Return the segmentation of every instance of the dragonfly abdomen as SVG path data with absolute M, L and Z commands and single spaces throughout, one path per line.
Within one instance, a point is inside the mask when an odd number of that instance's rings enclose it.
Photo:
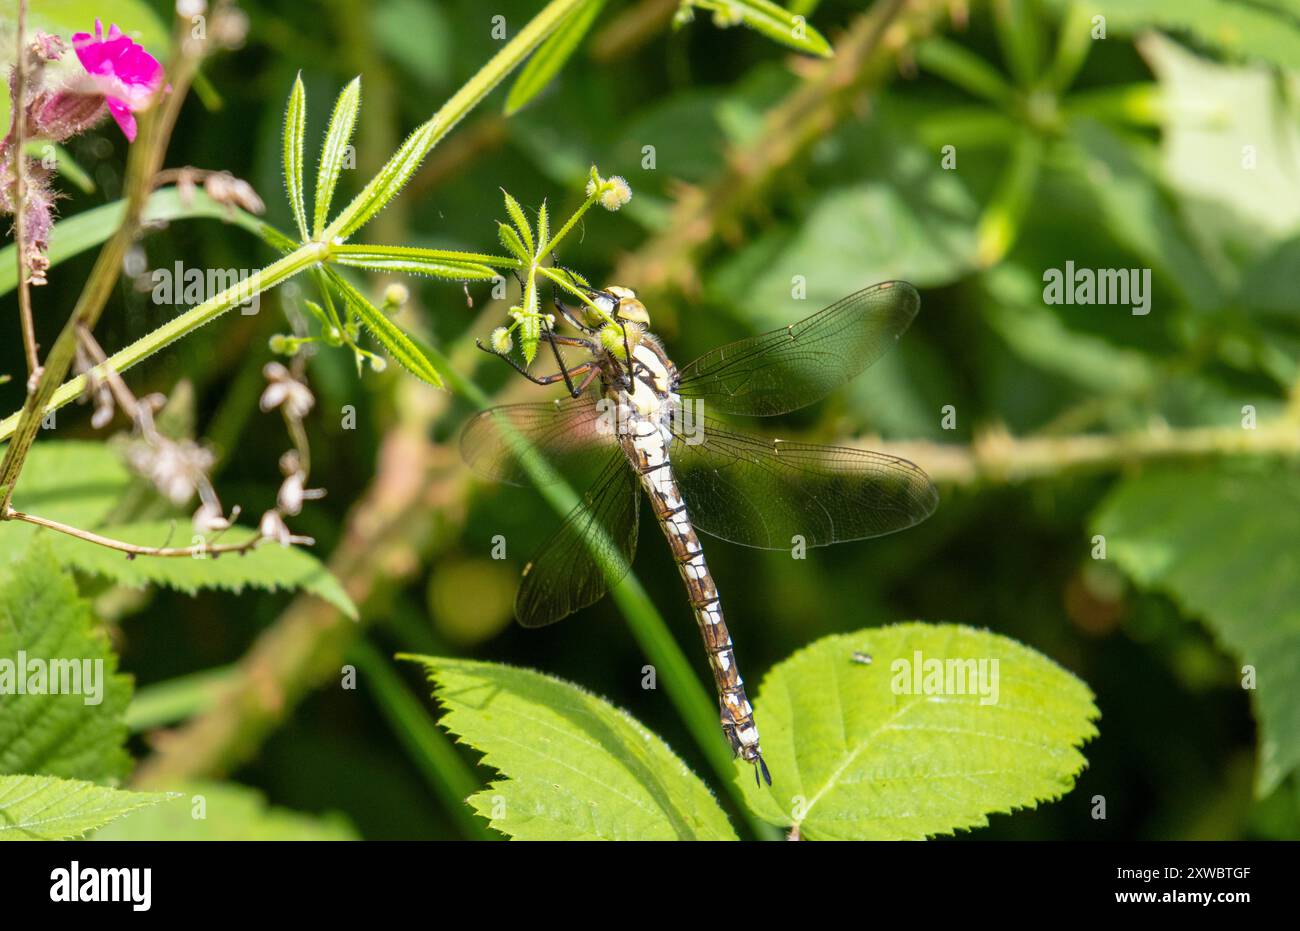
M 770 785 L 771 779 L 762 760 L 759 737 L 753 714 L 737 665 L 730 634 L 723 615 L 719 595 L 675 478 L 667 450 L 672 435 L 650 421 L 636 418 L 624 443 L 628 455 L 637 469 L 656 518 L 664 533 L 686 589 L 691 606 L 705 645 L 719 698 L 721 726 L 735 754 L 759 767 Z

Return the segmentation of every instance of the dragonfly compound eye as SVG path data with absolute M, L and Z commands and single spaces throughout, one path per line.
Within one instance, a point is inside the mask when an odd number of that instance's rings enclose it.
M 619 302 L 617 312 L 618 320 L 639 324 L 643 326 L 648 326 L 650 321 L 648 311 L 642 302 L 634 297 L 624 297 Z

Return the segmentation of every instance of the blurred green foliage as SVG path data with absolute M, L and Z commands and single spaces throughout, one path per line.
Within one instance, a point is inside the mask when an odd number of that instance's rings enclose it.
M 923 290 L 922 314 L 896 351 L 843 392 L 780 426 L 821 442 L 857 436 L 967 444 L 1003 427 L 1019 438 L 1103 437 L 1204 427 L 1238 431 L 1250 405 L 1261 429 L 1294 424 L 1300 341 L 1295 284 L 1300 273 L 1300 13 L 1290 1 L 1027 2 L 973 3 L 968 22 L 908 41 L 901 62 L 774 177 L 693 259 L 696 278 L 655 294 L 653 320 L 679 364 L 726 340 L 791 321 L 874 281 L 904 277 Z M 1297 837 L 1300 833 L 1300 684 L 1295 678 L 1294 459 L 1255 456 L 1245 465 L 1152 468 L 1120 454 L 1093 470 L 1044 469 L 1019 484 L 990 475 L 941 485 L 945 500 L 928 523 L 897 537 L 821 550 L 807 560 L 706 542 L 748 679 L 821 636 L 919 616 L 992 629 L 1054 659 L 1090 685 L 1103 716 L 1075 792 L 1029 813 L 993 817 L 980 836 L 1082 839 Z M 716 29 L 707 15 L 676 31 L 662 17 L 631 44 L 610 27 L 649 2 L 610 0 L 560 74 L 507 120 L 505 87 L 451 134 L 367 233 L 367 241 L 477 251 L 494 249 L 504 187 L 533 215 L 544 200 L 559 218 L 580 204 L 589 166 L 628 178 L 635 196 L 621 213 L 591 212 L 560 260 L 601 284 L 619 262 L 675 235 L 673 205 L 742 157 L 758 161 L 792 140 L 765 136 L 765 114 L 803 86 L 810 64 L 748 29 Z M 304 4 L 249 0 L 246 45 L 204 66 L 210 93 L 186 103 L 166 164 L 226 169 L 254 184 L 279 230 L 294 228 L 280 170 L 284 101 L 299 70 L 307 92 L 306 149 L 324 137 L 329 102 L 356 73 L 364 77 L 354 168 L 343 170 L 335 203 L 346 203 L 401 142 L 499 48 L 489 17 L 502 14 L 512 35 L 542 4 L 527 0 L 326 0 Z M 404 651 L 511 662 L 577 682 L 630 711 L 700 774 L 708 768 L 664 693 L 641 688 L 644 656 L 610 599 L 555 628 L 530 632 L 502 623 L 513 580 L 488 555 L 494 535 L 504 535 L 515 571 L 554 526 L 554 512 L 527 492 L 475 486 L 472 496 L 433 495 L 414 553 L 389 554 L 402 581 L 369 594 L 367 639 L 380 658 Z M 427 782 L 427 761 L 390 730 L 394 710 L 361 664 L 360 687 L 313 690 L 230 776 L 287 810 L 341 813 L 362 837 L 451 837 L 474 833 Z M 267 295 L 257 316 L 229 315 L 126 374 L 137 394 L 193 383 L 196 431 L 218 447 L 221 496 L 255 515 L 274 503 L 285 439 L 255 411 L 269 337 L 305 320 L 312 284 L 303 278 Z M 329 489 L 295 524 L 328 559 L 411 405 L 446 404 L 430 431 L 449 462 L 409 480 L 463 483 L 451 447 L 471 404 L 418 385 L 397 367 L 359 378 L 348 355 L 324 349 L 311 358 L 313 482 Z M 122 668 L 136 676 L 136 692 L 239 660 L 291 603 L 288 593 L 155 590 L 131 600 L 93 576 L 79 581 L 112 625 Z M 413 299 L 400 318 L 490 392 L 511 384 L 511 372 L 456 351 L 506 319 L 488 284 L 468 286 L 410 278 Z M 260 269 L 275 255 L 244 228 L 210 219 L 174 219 L 139 242 L 144 265 Z M 1079 267 L 1151 269 L 1151 313 L 1133 316 L 1126 307 L 1043 304 L 1043 272 L 1070 261 Z M 59 214 L 70 218 L 120 197 L 126 144 L 111 123 L 67 147 L 96 188 L 64 184 Z M 707 675 L 672 561 L 657 540 L 643 544 L 636 571 L 701 676 Z M 124 276 L 96 334 L 111 352 L 173 316 Z M 63 261 L 35 296 L 40 342 L 52 343 L 93 261 L 93 250 Z M 6 414 L 22 405 L 22 352 L 11 293 L 4 298 L 0 404 Z M 862 11 L 857 2 L 794 3 L 834 46 Z M 85 414 L 60 412 L 59 439 L 92 437 Z M 1242 665 L 1258 666 L 1256 690 L 1242 689 Z M 1108 560 L 1094 560 L 1094 532 L 1107 535 Z M 397 668 L 410 690 L 427 693 L 414 670 Z M 955 406 L 956 430 L 942 428 L 942 407 Z M 142 759 L 151 747 L 140 734 L 130 747 Z

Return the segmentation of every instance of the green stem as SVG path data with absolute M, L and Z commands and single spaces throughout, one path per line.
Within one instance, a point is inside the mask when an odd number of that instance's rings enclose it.
M 368 685 L 372 688 L 377 706 L 432 788 L 468 839 L 500 839 L 465 804 L 467 798 L 481 789 L 480 780 L 444 733 L 432 722 L 426 709 L 406 688 L 385 658 L 366 640 L 358 640 L 349 651 Z
M 94 370 L 99 374 L 110 370 L 120 373 L 208 323 L 232 308 L 317 264 L 327 253 L 326 247 L 318 243 L 308 243 L 254 274 L 244 281 L 224 290 L 207 301 L 191 309 L 116 353 Z M 78 398 L 85 389 L 87 376 L 81 375 L 69 380 L 56 389 L 44 408 L 45 415 Z M 18 412 L 0 422 L 0 442 L 14 435 L 22 414 Z
M 775 839 L 780 833 L 751 812 L 737 779 L 737 770 L 731 753 L 724 743 L 720 728 L 716 701 L 709 696 L 665 622 L 634 573 L 629 571 L 611 589 L 611 595 L 626 619 L 635 639 L 656 670 L 657 677 L 694 740 L 750 828 L 752 834 L 760 839 Z M 448 385 L 482 410 L 489 406 L 491 400 L 478 386 L 458 373 L 438 350 L 415 339 L 418 347 L 440 371 L 446 373 Z M 564 481 L 549 481 L 537 489 L 559 515 L 564 516 L 579 502 L 579 496 Z
M 440 108 L 429 121 L 434 128 L 427 138 L 416 160 L 421 159 L 435 146 L 506 77 L 527 58 L 566 17 L 587 0 L 553 0 L 539 13 Z M 367 192 L 363 191 L 326 229 L 321 239 L 332 243 L 343 227 L 353 219 L 353 206 L 363 199 Z
M 1047 86 L 1061 94 L 1074 82 L 1092 47 L 1091 26 L 1092 11 L 1079 2 L 1071 2 L 1059 25 L 1055 55 L 1044 76 Z
M 573 214 L 561 229 L 551 237 L 547 247 L 549 251 L 557 251 L 558 244 L 564 240 L 576 224 L 596 201 L 600 194 L 600 190 L 595 190 Z

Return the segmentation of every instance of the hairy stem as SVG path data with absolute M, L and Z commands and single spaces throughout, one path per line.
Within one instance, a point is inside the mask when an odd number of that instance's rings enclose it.
M 18 298 L 21 329 L 29 377 L 28 392 L 35 391 L 40 366 L 35 336 L 31 302 L 25 221 L 26 182 L 25 177 L 25 92 L 27 55 L 24 47 L 27 6 L 26 0 L 19 0 L 16 33 L 17 48 L 14 69 L 14 104 L 11 117 L 12 126 L 14 179 L 13 184 L 14 226 L 18 282 Z
M 126 213 L 121 226 L 101 251 L 72 313 L 52 347 L 34 389 L 30 391 L 17 423 L 7 436 L 12 438 L 0 467 L 0 518 L 7 515 L 13 491 L 29 450 L 36 437 L 44 411 L 59 387 L 74 359 L 81 329 L 92 332 L 120 275 L 124 256 L 137 231 L 142 211 L 152 187 L 152 179 L 159 170 L 182 103 L 198 66 L 200 50 L 186 40 L 188 29 L 177 36 L 178 52 L 168 70 L 172 91 L 167 95 L 161 87 L 155 95 L 154 104 L 141 118 L 138 140 L 131 149 L 126 172 Z
M 503 80 L 528 57 L 564 19 L 587 0 L 552 0 L 437 111 L 429 121 L 434 127 L 418 157 L 421 158 L 438 143 Z M 367 195 L 364 190 L 326 229 L 321 239 L 327 242 L 333 241 L 353 215 L 353 207 Z
M 189 310 L 109 357 L 107 361 L 91 370 L 102 377 L 109 371 L 122 372 L 215 319 L 232 308 L 314 266 L 327 255 L 328 249 L 320 243 L 307 243 L 244 280 L 224 290 L 203 303 Z M 56 410 L 78 398 L 85 391 L 88 375 L 81 375 L 71 379 L 50 393 L 41 414 Z M 14 435 L 26 414 L 26 409 L 0 422 L 0 441 Z

